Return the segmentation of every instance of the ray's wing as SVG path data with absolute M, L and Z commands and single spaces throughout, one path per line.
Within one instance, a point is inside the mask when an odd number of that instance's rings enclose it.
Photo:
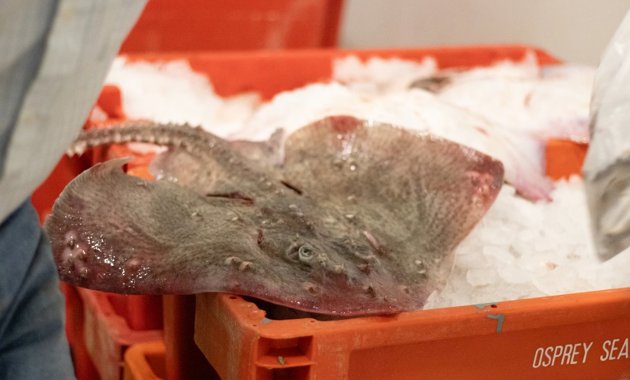
M 100 290 L 127 293 L 187 293 L 228 290 L 234 274 L 238 274 L 239 265 L 259 254 L 256 243 L 257 232 L 250 220 L 254 210 L 249 203 L 240 199 L 226 198 L 205 199 L 201 195 L 166 181 L 147 181 L 124 174 L 120 168 L 126 160 L 118 159 L 95 166 L 77 177 L 64 191 L 55 204 L 51 215 L 46 222 L 46 230 L 53 244 L 52 248 L 61 278 L 76 285 Z M 239 262 L 229 263 L 229 258 L 237 254 L 242 258 Z
M 503 168 L 501 163 L 483 154 L 455 143 L 428 135 L 416 135 L 405 130 L 388 125 L 370 123 L 350 117 L 330 117 L 294 132 L 287 141 L 285 155 L 285 180 L 305 189 L 305 193 L 321 201 L 324 207 L 337 210 L 360 232 L 376 253 L 376 262 L 419 296 L 427 296 L 426 289 L 444 282 L 451 267 L 452 251 L 486 212 L 494 200 L 502 184 Z

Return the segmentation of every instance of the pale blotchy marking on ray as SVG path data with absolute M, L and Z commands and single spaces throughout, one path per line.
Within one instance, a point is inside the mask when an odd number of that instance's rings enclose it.
M 186 126 L 143 124 L 86 132 L 72 148 L 77 152 L 94 145 L 134 141 L 153 142 L 169 146 L 171 150 L 153 163 L 161 179 L 149 181 L 127 175 L 120 169 L 126 160 L 116 160 L 97 165 L 76 178 L 59 197 L 46 224 L 60 276 L 72 284 L 100 290 L 136 294 L 231 292 L 306 311 L 347 316 L 396 312 L 421 308 L 429 294 L 444 282 L 451 267 L 453 250 L 479 220 L 496 197 L 502 183 L 503 169 L 501 163 L 487 156 L 454 143 L 427 135 L 419 135 L 389 125 L 369 123 L 349 117 L 330 117 L 304 127 L 287 138 L 284 148 L 283 164 L 275 167 L 272 160 L 260 162 L 260 152 L 267 151 L 269 144 L 249 155 L 246 144 L 236 147 L 206 132 Z

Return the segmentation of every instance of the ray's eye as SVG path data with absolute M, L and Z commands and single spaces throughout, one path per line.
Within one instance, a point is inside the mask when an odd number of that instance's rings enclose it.
M 315 256 L 314 250 L 312 246 L 308 244 L 300 244 L 294 243 L 287 249 L 286 254 L 287 258 L 294 262 L 298 261 L 304 263 L 308 263 L 312 261 Z
M 314 253 L 313 249 L 310 245 L 306 244 L 299 246 L 298 253 L 298 257 L 300 261 L 305 262 L 309 262 L 313 259 L 314 255 Z

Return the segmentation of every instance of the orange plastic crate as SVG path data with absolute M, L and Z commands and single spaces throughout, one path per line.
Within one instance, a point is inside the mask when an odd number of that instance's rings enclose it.
M 165 362 L 165 355 L 166 349 L 163 341 L 155 341 L 153 342 L 141 343 L 133 345 L 125 352 L 125 356 L 124 380 L 161 380 L 166 379 Z
M 319 321 L 308 318 L 279 321 L 268 319 L 264 310 L 238 296 L 219 294 L 198 294 L 196 303 L 195 342 L 222 379 L 317 379 L 340 378 L 352 379 L 479 378 L 618 378 L 630 375 L 630 364 L 623 355 L 628 355 L 625 337 L 630 336 L 630 289 L 620 289 L 490 304 L 411 312 L 387 317 L 369 317 L 335 321 Z M 276 53 L 267 52 L 134 55 L 129 58 L 156 61 L 187 58 L 194 69 L 209 76 L 219 95 L 232 95 L 242 91 L 257 90 L 267 99 L 280 91 L 293 89 L 305 84 L 330 78 L 332 60 L 350 54 L 365 58 L 374 56 L 421 59 L 428 55 L 435 57 L 441 68 L 483 66 L 501 59 L 519 59 L 531 48 L 523 46 L 486 46 L 372 51 L 313 50 Z M 583 146 L 565 142 L 551 142 L 547 148 L 547 166 L 554 179 L 572 174 L 581 166 Z M 180 325 L 165 326 L 171 330 L 171 336 L 182 338 L 183 342 L 171 357 L 189 349 L 185 345 L 190 332 Z M 542 64 L 551 64 L 559 61 L 542 51 L 535 50 Z M 190 304 L 172 310 L 177 314 L 190 315 L 194 306 Z M 125 148 L 118 147 L 109 151 L 109 157 L 128 153 Z M 142 171 L 150 157 L 142 157 L 136 169 Z M 166 362 L 170 362 L 167 341 Z M 566 152 L 573 157 L 567 160 Z
M 181 296 L 169 295 L 164 297 L 164 320 L 165 370 L 167 379 L 172 380 L 219 380 L 217 373 L 194 342 L 195 308 L 196 299 L 194 295 Z
M 153 0 L 148 2 L 137 23 L 122 46 L 121 52 L 146 52 L 252 49 L 275 49 L 331 47 L 336 46 L 343 0 L 268 0 L 262 1 L 240 0 Z
M 143 341 L 148 337 L 155 337 L 158 331 L 152 329 L 146 334 L 140 330 L 148 330 L 152 326 L 147 323 L 160 324 L 153 329 L 162 328 L 162 301 L 160 296 L 126 296 L 101 292 L 93 292 L 83 289 L 79 289 L 66 283 L 62 282 L 61 287 L 66 303 L 66 333 L 70 347 L 74 364 L 75 374 L 78 380 L 89 380 L 115 378 L 116 370 L 120 365 L 110 359 L 116 357 L 118 352 L 123 352 L 130 343 L 138 340 Z M 155 310 L 155 315 L 150 314 L 151 309 Z M 87 305 L 83 300 L 88 299 Z M 155 309 L 159 304 L 159 311 Z
M 336 321 L 318 321 L 314 319 L 272 320 L 265 318 L 265 311 L 240 297 L 224 294 L 205 294 L 197 296 L 196 342 L 223 380 L 241 379 L 397 379 L 617 379 L 630 377 L 630 367 L 627 357 L 627 339 L 630 335 L 630 289 L 622 289 L 578 294 L 402 313 L 394 316 L 368 317 Z M 616 350 L 611 358 L 614 338 Z
M 127 348 L 134 344 L 162 339 L 163 334 L 161 330 L 132 330 L 124 318 L 117 313 L 110 301 L 111 294 L 78 288 L 78 291 L 84 307 L 83 334 L 85 347 L 101 379 L 108 380 L 121 379 L 123 372 L 123 355 Z
M 546 172 L 549 177 L 556 179 L 566 178 L 572 175 L 581 173 L 581 169 L 588 149 L 588 144 L 584 143 L 579 143 L 563 140 L 549 140 L 546 145 Z
M 76 288 L 62 281 L 60 287 L 65 299 L 66 333 L 74 366 L 74 372 L 77 380 L 91 380 L 98 379 L 98 373 L 90 357 L 85 344 L 83 324 L 84 326 L 84 316 L 83 303 Z
M 118 316 L 123 317 L 131 330 L 151 330 L 162 329 L 163 325 L 162 308 L 162 296 L 122 295 L 111 293 L 106 293 L 109 302 Z

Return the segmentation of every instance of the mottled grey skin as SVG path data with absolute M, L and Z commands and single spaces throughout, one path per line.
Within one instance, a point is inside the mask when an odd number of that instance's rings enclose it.
M 283 164 L 274 168 L 270 160 L 248 159 L 248 152 L 201 130 L 184 126 L 146 124 L 88 132 L 79 139 L 73 151 L 96 145 L 132 141 L 152 142 L 170 146 L 170 151 L 157 159 L 153 165 L 159 179 L 153 182 L 125 175 L 121 169 L 124 158 L 95 166 L 75 179 L 58 199 L 46 224 L 61 278 L 76 285 L 112 292 L 150 294 L 185 294 L 222 291 L 246 295 L 304 311 L 345 316 L 392 313 L 421 308 L 429 294 L 445 280 L 452 264 L 452 251 L 480 219 L 496 197 L 502 183 L 503 169 L 501 163 L 470 149 L 448 141 L 382 124 L 369 123 L 349 117 L 331 117 L 302 128 L 286 139 Z

